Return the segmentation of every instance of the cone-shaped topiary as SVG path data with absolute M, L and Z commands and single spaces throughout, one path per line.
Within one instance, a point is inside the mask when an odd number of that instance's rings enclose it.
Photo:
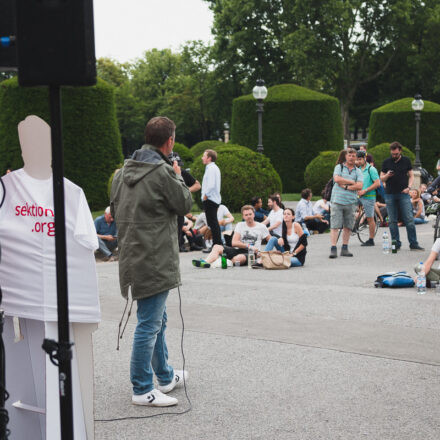
M 343 148 L 343 132 L 339 104 L 336 98 L 292 84 L 285 84 L 272 87 L 268 89 L 268 95 L 264 102 L 263 127 L 263 138 L 264 154 L 268 156 L 281 177 L 285 191 L 289 192 L 300 191 L 304 186 L 304 170 L 306 166 L 320 151 L 329 150 L 338 150 Z M 232 120 L 232 142 L 247 146 L 255 150 L 258 142 L 256 102 L 251 94 L 237 98 L 233 101 Z
M 65 176 L 84 189 L 91 210 L 103 209 L 108 205 L 107 186 L 109 177 L 123 160 L 120 137 L 116 116 L 113 87 L 98 78 L 97 85 L 92 87 L 62 87 L 63 137 Z M 17 125 L 29 115 L 38 115 L 50 125 L 49 97 L 47 88 L 41 87 L 24 88 L 18 86 L 17 77 L 0 83 L 0 141 L 1 173 L 5 171 L 8 166 L 16 169 L 23 166 L 18 136 Z
M 185 167 L 190 167 L 194 159 L 194 155 L 192 151 L 183 144 L 176 142 L 175 143 L 173 149 L 181 158 L 183 161 Z
M 195 157 L 199 156 L 199 155 L 203 154 L 204 151 L 208 149 L 216 149 L 214 148 L 220 145 L 226 145 L 224 142 L 216 140 L 206 140 L 204 141 L 198 142 L 197 144 L 193 145 L 190 149 L 194 156 Z
M 332 176 L 339 155 L 339 151 L 323 151 L 307 165 L 304 175 L 305 186 L 311 189 L 314 194 L 320 195 L 325 186 Z
M 256 153 L 244 147 L 231 147 L 226 145 L 217 149 L 218 156 L 216 163 L 221 171 L 221 189 L 222 203 L 228 207 L 231 212 L 238 212 L 244 204 L 249 204 L 252 197 L 259 195 L 265 200 L 272 193 L 282 191 L 281 179 L 269 160 L 266 156 Z M 205 167 L 199 157 L 194 160 L 191 172 L 198 181 L 202 182 Z M 197 204 L 201 207 L 200 192 L 196 197 Z
M 373 110 L 370 117 L 368 145 L 372 147 L 386 142 L 390 143 L 396 141 L 408 147 L 411 151 L 415 152 L 416 132 L 415 116 L 411 106 L 413 98 L 403 98 Z M 436 175 L 436 164 L 440 154 L 440 105 L 436 103 L 428 101 L 424 101 L 424 108 L 421 113 L 420 130 L 420 157 L 423 167 L 427 169 L 431 174 Z
M 373 147 L 375 148 L 368 149 L 368 154 L 371 154 L 373 158 L 375 166 L 380 173 L 382 168 L 382 164 L 384 160 L 390 157 L 390 148 L 389 150 L 390 143 L 386 142 Z M 413 164 L 415 159 L 415 154 L 406 147 L 403 146 L 402 151 L 402 155 L 409 157 L 409 158 Z

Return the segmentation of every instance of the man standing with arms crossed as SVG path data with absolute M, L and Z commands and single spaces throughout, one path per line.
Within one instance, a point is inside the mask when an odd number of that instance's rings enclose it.
M 331 231 L 330 235 L 331 241 L 331 252 L 329 258 L 337 258 L 337 249 L 336 245 L 338 236 L 338 230 L 343 227 L 342 238 L 343 242 L 340 256 L 352 257 L 353 255 L 348 249 L 349 238 L 355 222 L 355 214 L 358 204 L 357 191 L 362 190 L 363 180 L 362 171 L 355 166 L 356 156 L 356 150 L 349 148 L 346 154 L 346 162 L 336 165 L 333 174 L 334 184 L 331 197 L 331 214 L 330 223 Z
M 173 166 L 168 157 L 174 147 L 175 131 L 175 123 L 166 117 L 155 117 L 148 122 L 145 131 L 146 144 L 125 162 L 124 166 L 114 177 L 111 194 L 111 210 L 118 227 L 120 255 L 119 264 L 119 273 L 121 293 L 128 303 L 128 290 L 131 289 L 132 300 L 137 300 L 137 325 L 134 336 L 130 370 L 130 376 L 133 387 L 132 403 L 137 405 L 156 406 L 169 406 L 178 404 L 178 399 L 165 395 L 187 378 L 186 372 L 175 370 L 168 364 L 168 353 L 165 336 L 167 318 L 166 309 L 166 302 L 169 290 L 180 286 L 179 255 L 177 233 L 177 216 L 188 213 L 192 205 L 192 196 L 181 176 L 181 171 L 176 162 Z M 155 389 L 153 381 L 153 370 L 156 376 L 159 386 Z
M 411 162 L 409 158 L 401 154 L 402 150 L 402 146 L 399 142 L 394 142 L 390 144 L 391 157 L 384 160 L 380 177 L 386 186 L 385 191 L 385 200 L 389 217 L 389 226 L 392 240 L 396 240 L 397 250 L 401 247 L 398 224 L 398 211 L 406 227 L 410 250 L 425 250 L 418 244 L 411 201 L 409 193 L 414 181 L 414 177 Z
M 206 150 L 202 157 L 203 164 L 206 165 L 202 183 L 202 187 L 201 194 L 203 206 L 206 216 L 207 223 L 211 231 L 213 239 L 213 245 L 222 245 L 221 234 L 217 216 L 217 211 L 221 201 L 220 188 L 221 190 L 221 174 L 220 170 L 216 164 L 217 154 L 214 150 Z

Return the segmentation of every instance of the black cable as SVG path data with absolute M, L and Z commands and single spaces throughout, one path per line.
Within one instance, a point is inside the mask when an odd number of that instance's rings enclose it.
M 189 406 L 186 410 L 179 412 L 163 412 L 156 414 L 145 416 L 130 416 L 118 418 L 104 419 L 95 419 L 96 422 L 108 422 L 130 420 L 145 419 L 167 415 L 182 415 L 187 413 L 192 410 L 192 403 L 190 399 L 188 394 L 186 384 L 185 375 L 183 372 L 183 380 L 185 395 L 188 402 Z M 178 286 L 179 304 L 179 311 L 181 319 L 182 324 L 181 343 L 181 351 L 183 363 L 182 369 L 185 371 L 185 367 L 186 361 L 184 353 L 183 345 L 184 339 L 184 320 L 182 312 L 182 305 L 180 289 Z
M 3 334 L 4 316 L 3 311 L 0 310 L 0 402 L 4 405 L 4 402 L 9 399 L 9 394 L 6 389 L 5 376 L 5 363 L 6 365 L 5 351 L 3 339 Z M 1 405 L 0 410 L 0 424 L 3 432 L 0 432 L 0 440 L 7 439 L 10 434 L 10 430 L 6 427 L 9 421 L 9 417 L 8 412 L 5 407 Z M 3 192 L 2 198 L 0 204 L 0 209 L 3 205 L 5 200 L 6 194 L 6 189 L 3 181 L 0 176 L 0 182 L 2 186 Z M 0 285 L 0 308 L 2 303 L 2 291 Z M 1 260 L 1 247 L 0 249 L 0 262 Z

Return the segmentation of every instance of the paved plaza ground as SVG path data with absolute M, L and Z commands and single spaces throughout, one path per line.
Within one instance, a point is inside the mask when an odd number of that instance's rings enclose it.
M 310 238 L 306 266 L 285 271 L 250 270 L 246 267 L 222 269 L 195 269 L 190 260 L 203 254 L 198 253 L 180 254 L 182 278 L 182 308 L 185 324 L 184 351 L 190 376 L 187 385 L 193 408 L 188 414 L 161 416 L 147 419 L 96 423 L 96 439 L 158 439 L 162 440 L 199 439 L 205 440 L 236 439 L 299 439 L 438 440 L 440 436 L 440 298 L 433 291 L 419 297 L 414 289 L 377 289 L 372 286 L 377 275 L 390 270 L 412 270 L 413 265 L 427 256 L 432 243 L 432 224 L 417 226 L 419 241 L 427 250 L 423 253 L 409 251 L 405 228 L 400 228 L 403 246 L 397 255 L 382 255 L 379 229 L 376 248 L 361 248 L 357 238 L 352 238 L 350 247 L 355 257 L 329 260 L 329 233 Z M 182 388 L 171 393 L 180 400 L 178 407 L 162 409 L 132 406 L 129 376 L 129 362 L 135 321 L 135 306 L 119 351 L 116 351 L 118 324 L 124 304 L 119 292 L 117 263 L 99 263 L 98 270 L 103 320 L 94 336 L 95 364 L 95 415 L 96 419 L 153 415 L 164 412 L 184 411 L 189 406 Z M 171 292 L 168 302 L 168 341 L 171 364 L 181 369 L 181 327 L 178 292 Z

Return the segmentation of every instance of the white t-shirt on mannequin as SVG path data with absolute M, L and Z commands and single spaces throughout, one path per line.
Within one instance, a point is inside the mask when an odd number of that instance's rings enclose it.
M 0 210 L 0 240 L 2 247 L 2 257 L 0 265 L 0 276 L 3 293 L 3 307 L 7 315 L 46 321 L 57 321 L 57 311 L 56 266 L 53 209 L 53 197 L 52 178 L 42 180 L 31 177 L 22 168 L 3 177 L 6 190 L 6 196 L 4 204 Z M 98 243 L 92 217 L 82 189 L 67 179 L 64 179 L 69 308 L 69 321 L 74 322 L 86 322 L 91 323 L 100 321 L 100 311 L 94 252 L 98 247 Z

